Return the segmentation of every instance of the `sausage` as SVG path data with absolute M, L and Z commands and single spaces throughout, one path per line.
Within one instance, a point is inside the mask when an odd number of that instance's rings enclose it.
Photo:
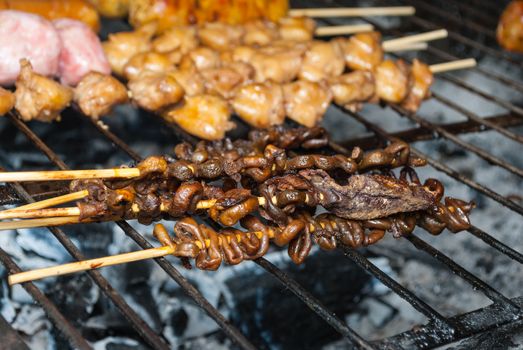
M 55 76 L 58 72 L 59 58 L 62 45 L 58 32 L 50 22 L 39 16 L 32 14 L 11 10 L 2 10 L 0 14 L 0 85 L 11 85 L 15 82 L 20 70 L 20 59 L 27 58 L 31 63 L 35 72 L 47 76 Z
M 70 18 L 84 22 L 96 32 L 98 32 L 100 28 L 100 20 L 98 14 L 92 5 L 83 0 L 0 0 L 0 10 L 15 10 L 27 12 L 39 15 L 45 18 L 52 20 L 62 18 Z
M 111 74 L 111 69 L 109 63 L 105 55 L 100 41 L 96 34 L 86 25 L 82 22 L 76 20 L 66 19 L 60 19 L 53 22 L 62 42 L 62 48 L 59 60 L 58 74 L 62 83 L 73 86 L 77 85 L 84 76 L 91 71 L 95 71 L 105 74 Z

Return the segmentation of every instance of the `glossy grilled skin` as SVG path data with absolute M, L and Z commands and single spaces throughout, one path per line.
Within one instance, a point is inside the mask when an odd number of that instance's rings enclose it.
M 518 52 L 523 52 L 523 1 L 519 0 L 515 0 L 510 3 L 503 12 L 500 18 L 497 29 L 497 41 L 502 47 L 508 50 Z
M 6 114 L 14 107 L 15 101 L 15 97 L 13 93 L 7 90 L 0 87 L 0 116 L 2 116 Z

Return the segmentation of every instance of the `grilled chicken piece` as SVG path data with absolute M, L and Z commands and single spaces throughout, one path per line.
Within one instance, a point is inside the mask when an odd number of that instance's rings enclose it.
M 410 72 L 412 85 L 405 100 L 402 102 L 401 106 L 410 112 L 414 112 L 418 110 L 423 100 L 427 99 L 430 95 L 430 88 L 433 82 L 433 75 L 428 66 L 417 59 L 414 59 Z
M 178 83 L 183 89 L 185 93 L 185 96 L 191 96 L 200 95 L 205 92 L 205 82 L 203 78 L 199 72 L 193 67 L 193 68 L 175 70 L 169 73 L 169 75 L 175 78 Z
M 198 47 L 187 54 L 183 57 L 180 63 L 179 67 L 182 69 L 188 69 L 193 67 L 200 71 L 201 70 L 212 68 L 218 68 L 220 65 L 220 54 L 216 51 L 212 49 L 205 47 Z
M 109 34 L 109 39 L 102 44 L 106 56 L 114 73 L 123 77 L 124 72 L 124 68 L 128 61 L 136 54 L 150 51 L 152 47 L 150 40 L 155 32 L 155 25 L 147 25 L 133 32 L 121 32 L 113 34 Z
M 497 29 L 497 41 L 502 47 L 508 50 L 518 52 L 523 52 L 523 1 L 519 0 L 511 2 L 505 9 L 502 14 Z
M 135 55 L 128 61 L 124 68 L 124 75 L 126 79 L 130 80 L 137 77 L 139 75 L 144 71 L 151 71 L 163 73 L 173 68 L 174 66 L 171 62 L 168 55 L 154 52 L 143 52 Z
M 332 100 L 332 95 L 328 88 L 325 84 L 299 80 L 283 86 L 286 115 L 290 118 L 298 123 L 307 127 L 312 127 L 318 124 L 325 113 Z
M 242 45 L 232 49 L 231 52 L 232 60 L 240 62 L 251 63 L 252 59 L 256 53 L 256 49 L 253 49 L 255 48 L 248 46 Z
M 241 85 L 244 80 L 241 74 L 232 68 L 230 67 L 223 67 L 221 68 L 213 68 L 205 69 L 200 72 L 205 82 L 205 86 L 207 93 L 217 95 L 222 97 L 225 99 L 229 99 L 233 97 L 236 91 L 235 89 Z
M 15 98 L 14 94 L 10 91 L 2 88 L 0 86 L 0 116 L 3 116 L 9 112 L 13 107 L 15 103 Z
M 339 41 L 342 45 L 344 51 L 346 66 L 353 70 L 371 70 L 371 71 L 383 61 L 383 50 L 381 40 L 381 34 L 378 32 L 369 32 L 367 33 L 358 33 L 352 36 L 348 39 L 340 39 Z
M 342 49 L 338 41 L 332 41 L 328 42 L 322 41 L 313 41 L 306 52 L 303 61 L 299 75 L 300 78 L 315 82 L 341 75 L 343 73 L 345 66 L 345 62 Z
M 255 21 L 252 21 L 245 24 L 245 33 L 243 37 L 243 45 L 256 45 L 263 46 L 268 45 L 275 40 L 279 39 L 280 37 L 277 25 L 273 22 L 268 21 L 264 20 L 259 20 Z
M 79 107 L 82 113 L 96 120 L 110 112 L 113 106 L 127 102 L 128 98 L 126 87 L 115 78 L 110 75 L 102 74 L 98 72 L 91 72 L 86 74 L 74 90 L 74 101 Z
M 227 102 L 221 98 L 216 96 L 205 94 L 191 97 L 185 97 L 183 107 L 174 107 L 163 114 L 167 120 L 176 123 L 187 132 L 193 135 L 206 140 L 219 140 L 223 138 L 226 132 L 234 127 L 234 123 L 229 120 L 230 116 L 230 110 Z
M 178 83 L 174 76 L 168 73 L 145 71 L 127 83 L 131 93 L 131 99 L 141 108 L 151 111 L 157 111 L 163 109 L 180 101 L 184 94 L 183 88 Z
M 179 26 L 170 29 L 161 34 L 152 41 L 152 47 L 156 52 L 165 53 L 176 51 L 180 52 L 182 54 L 186 54 L 200 45 L 197 35 L 196 28 L 193 26 Z
M 236 114 L 246 122 L 252 126 L 258 128 L 267 128 L 273 125 L 278 125 L 282 124 L 285 118 L 284 99 L 282 86 L 271 82 L 253 83 L 243 86 L 238 90 L 231 103 Z
M 271 80 L 277 83 L 286 83 L 295 80 L 300 71 L 306 49 L 305 45 L 283 45 L 279 44 L 264 47 L 255 52 L 251 58 L 250 62 L 255 69 L 256 73 L 255 80 L 258 82 L 262 82 Z
M 312 41 L 316 27 L 315 21 L 310 18 L 306 17 L 285 17 L 278 20 L 279 29 L 279 33 L 282 39 L 286 40 L 295 41 Z
M 242 26 L 236 25 L 232 25 L 216 22 L 210 22 L 202 25 L 198 30 L 198 36 L 201 43 L 203 45 L 218 51 L 225 51 L 232 47 L 239 45 L 246 30 Z
M 360 103 L 365 102 L 372 98 L 375 93 L 375 84 L 373 74 L 369 71 L 360 70 L 332 78 L 328 81 L 333 98 L 335 103 L 341 106 L 345 106 L 351 110 L 357 110 Z
M 73 91 L 68 87 L 60 85 L 59 83 L 34 72 L 32 67 L 28 60 L 22 59 L 20 62 L 20 74 L 15 84 L 16 88 L 15 95 L 15 107 L 24 121 L 29 121 L 34 119 L 45 122 L 49 122 L 59 118 L 61 111 L 70 105 L 73 95 Z
M 395 103 L 399 103 L 403 101 L 407 95 L 410 89 L 409 84 L 409 75 L 408 68 L 403 61 L 399 60 L 396 63 L 391 60 L 386 60 L 377 66 L 375 74 L 376 88 L 377 97 L 385 101 Z

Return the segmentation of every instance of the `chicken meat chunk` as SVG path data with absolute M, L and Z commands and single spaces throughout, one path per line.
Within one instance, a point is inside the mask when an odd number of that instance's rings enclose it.
M 104 51 L 113 72 L 114 73 L 120 76 L 124 76 L 124 68 L 128 61 L 136 54 L 150 51 L 152 47 L 150 39 L 151 39 L 155 31 L 155 25 L 148 25 L 131 32 L 121 32 L 110 34 L 108 40 L 102 43 Z
M 334 101 L 337 105 L 344 106 L 349 105 L 352 107 L 359 103 L 368 101 L 375 95 L 375 83 L 373 74 L 370 71 L 358 70 L 333 78 L 329 80 L 329 85 Z
M 284 99 L 282 86 L 271 82 L 264 83 L 253 83 L 243 86 L 239 89 L 231 102 L 233 108 L 235 112 L 239 117 L 250 125 L 257 128 L 267 128 L 273 125 L 278 125 L 282 124 L 285 118 Z
M 377 96 L 382 100 L 393 103 L 399 103 L 403 101 L 407 95 L 410 89 L 409 73 L 407 65 L 401 60 L 395 62 L 391 60 L 385 60 L 377 66 L 375 74 L 376 90 Z
M 381 63 L 383 59 L 383 50 L 381 40 L 381 34 L 378 32 L 369 32 L 365 33 L 359 33 L 352 36 L 348 39 L 340 39 L 339 41 L 343 48 L 346 63 L 347 67 L 353 70 L 371 70 L 371 71 Z
M 257 50 L 253 55 L 250 61 L 255 70 L 255 78 L 256 82 L 263 82 L 271 80 L 277 83 L 286 83 L 295 80 L 300 71 L 306 49 L 306 47 L 302 45 L 287 46 L 279 45 L 272 45 Z
M 166 111 L 163 115 L 168 121 L 177 123 L 183 129 L 187 132 L 193 135 L 206 140 L 219 140 L 224 138 L 226 132 L 232 129 L 235 125 L 230 120 L 230 112 L 228 102 L 218 96 L 208 95 L 204 94 L 185 98 L 184 103 L 181 107 L 176 106 Z
M 114 106 L 120 104 L 127 102 L 128 96 L 126 87 L 114 77 L 97 72 L 91 72 L 84 76 L 77 86 L 74 91 L 74 101 L 80 109 L 82 113 L 96 120 L 100 117 L 110 113 Z
M 255 20 L 257 21 L 252 21 L 245 24 L 245 33 L 243 37 L 243 45 L 253 45 L 264 46 L 268 45 L 275 40 L 280 38 L 278 29 L 277 25 L 273 22 L 268 21 L 264 20 Z
M 198 36 L 201 43 L 203 45 L 218 51 L 225 51 L 240 44 L 245 31 L 244 26 L 233 25 L 217 22 L 209 22 L 202 25 L 198 30 Z
M 143 52 L 135 55 L 130 59 L 124 67 L 124 75 L 126 79 L 130 80 L 137 77 L 139 75 L 144 71 L 162 72 L 166 72 L 172 69 L 175 66 L 172 64 L 168 55 L 154 52 Z
M 314 37 L 316 26 L 315 22 L 311 18 L 305 17 L 284 17 L 278 20 L 279 31 L 280 37 L 285 40 L 294 41 L 311 41 Z
M 175 51 L 179 52 L 182 54 L 186 54 L 196 48 L 200 45 L 197 35 L 197 29 L 193 26 L 176 26 L 164 32 L 152 41 L 152 47 L 156 52 L 163 53 L 169 53 Z
M 402 107 L 411 112 L 416 112 L 421 104 L 423 100 L 427 99 L 430 95 L 430 88 L 433 82 L 433 75 L 429 66 L 414 58 L 410 71 L 410 79 L 412 83 L 407 96 L 401 104 Z
M 303 61 L 299 75 L 300 78 L 315 82 L 318 82 L 333 77 L 341 75 L 345 68 L 345 62 L 342 49 L 338 41 L 332 41 L 328 42 L 322 41 L 313 41 L 306 52 Z
M 174 76 L 168 73 L 145 71 L 140 74 L 140 75 L 128 82 L 128 87 L 131 93 L 132 101 L 140 107 L 150 111 L 158 111 L 170 106 L 180 101 L 184 95 L 183 89 L 174 77 Z
M 497 41 L 502 47 L 508 50 L 523 53 L 523 1 L 519 0 L 511 1 L 501 15 L 497 28 Z
M 183 57 L 180 63 L 179 67 L 182 69 L 187 69 L 193 67 L 200 71 L 205 69 L 214 68 L 218 68 L 221 62 L 220 58 L 220 54 L 216 51 L 210 48 L 204 47 L 198 47 L 187 54 Z
M 15 108 L 18 112 L 24 121 L 29 121 L 34 119 L 45 122 L 48 122 L 59 119 L 61 111 L 70 105 L 73 95 L 73 91 L 69 87 L 61 85 L 57 82 L 34 72 L 32 67 L 28 60 L 22 59 L 20 62 L 20 74 L 17 79 L 15 84 L 16 88 L 15 95 Z
M 307 127 L 313 127 L 321 120 L 332 100 L 332 95 L 326 84 L 300 80 L 283 85 L 286 116 L 290 118 L 298 123 Z
M 0 116 L 3 116 L 9 112 L 14 106 L 15 102 L 15 98 L 14 94 L 10 91 L 2 88 L 0 86 Z
M 205 92 L 205 82 L 203 78 L 199 72 L 194 68 L 187 69 L 177 69 L 169 73 L 169 75 L 175 78 L 178 83 L 183 89 L 185 93 L 185 96 L 191 96 L 200 95 Z

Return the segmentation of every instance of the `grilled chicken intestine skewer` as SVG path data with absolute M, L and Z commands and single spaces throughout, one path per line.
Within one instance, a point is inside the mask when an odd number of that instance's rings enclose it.
M 353 220 L 345 219 L 326 213 L 314 217 L 310 212 L 302 210 L 288 216 L 286 224 L 282 226 L 272 226 L 255 216 L 247 215 L 241 219 L 241 224 L 248 232 L 230 228 L 225 228 L 218 231 L 197 222 L 192 217 L 184 217 L 175 224 L 174 231 L 175 235 L 171 237 L 163 225 L 156 224 L 153 233 L 163 247 L 94 259 L 20 273 L 8 277 L 9 285 L 55 276 L 124 263 L 170 255 L 181 258 L 185 266 L 190 267 L 187 258 L 194 258 L 198 268 L 206 270 L 216 270 L 223 261 L 231 265 L 263 256 L 268 251 L 270 239 L 280 246 L 288 245 L 288 254 L 296 264 L 301 264 L 309 254 L 314 241 L 324 250 L 332 250 L 341 245 L 355 249 L 376 243 L 383 238 L 386 232 L 392 232 L 395 238 L 409 235 L 417 225 L 438 236 L 445 228 L 455 233 L 470 228 L 469 213 L 474 205 L 447 196 L 442 204 L 443 188 L 433 184 L 436 189 L 438 204 L 424 212 L 406 213 L 393 215 L 386 218 L 370 220 Z

